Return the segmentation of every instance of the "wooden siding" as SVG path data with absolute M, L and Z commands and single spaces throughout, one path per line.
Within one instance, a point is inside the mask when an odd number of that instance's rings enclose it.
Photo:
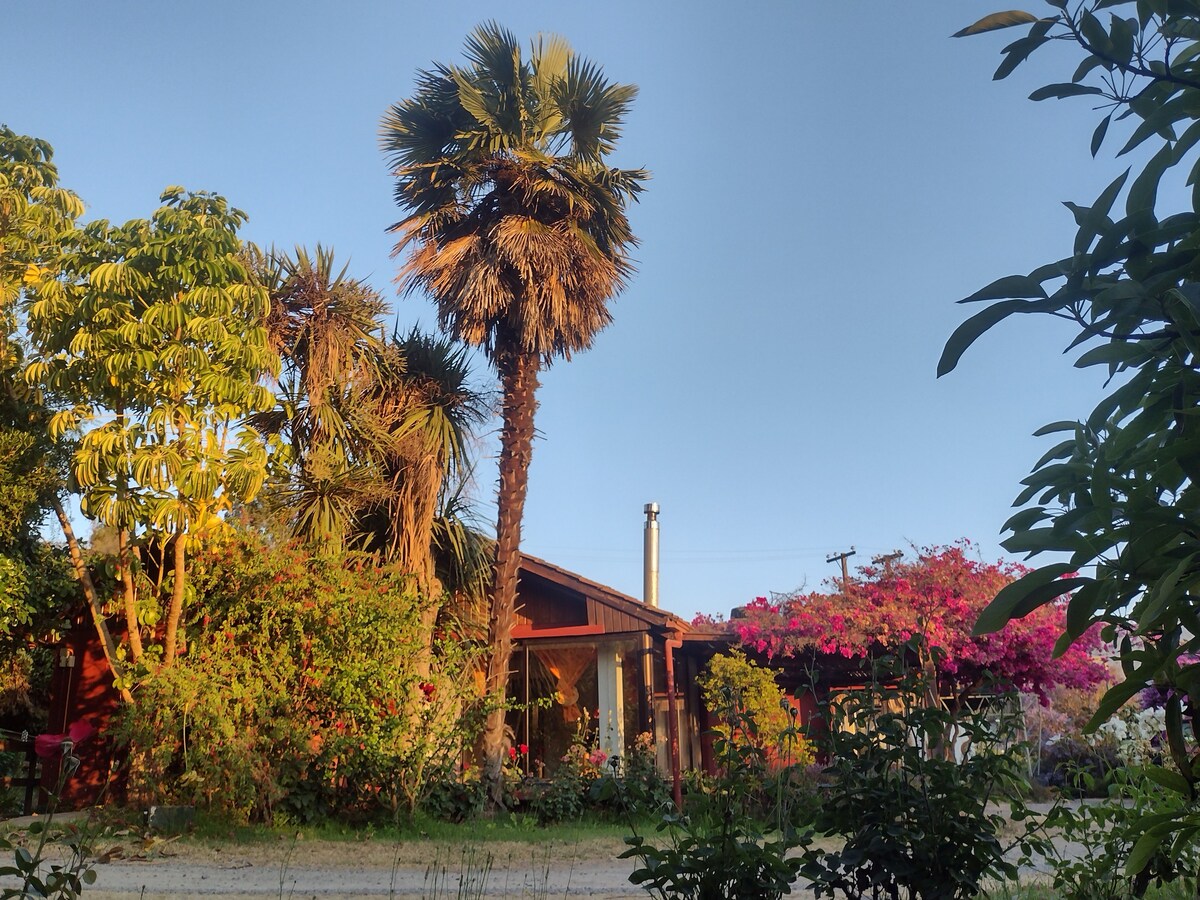
M 587 598 L 587 615 L 589 623 L 599 625 L 606 634 L 641 631 L 646 629 L 646 623 L 623 611 L 598 601 L 594 598 Z
M 517 624 L 536 630 L 546 628 L 553 629 L 594 624 L 590 614 L 590 602 L 578 594 L 561 589 L 542 579 L 532 578 L 522 572 L 518 589 L 521 605 L 517 613 Z

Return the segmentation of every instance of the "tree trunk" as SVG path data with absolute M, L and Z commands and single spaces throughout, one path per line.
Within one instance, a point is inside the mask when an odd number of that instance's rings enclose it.
M 141 661 L 143 653 L 137 608 L 136 586 L 134 582 L 128 531 L 123 525 L 117 528 L 118 552 L 118 564 L 120 568 L 124 597 L 124 606 L 131 658 L 136 663 Z
M 407 572 L 414 576 L 422 607 L 420 617 L 422 646 L 417 664 L 419 678 L 427 679 L 432 669 L 432 651 L 434 630 L 444 597 L 443 585 L 437 577 L 433 548 L 433 523 L 437 510 L 437 502 L 446 467 L 436 454 L 423 447 L 425 437 L 421 434 L 409 435 L 405 466 L 397 490 L 395 526 L 392 544 L 394 555 Z
M 117 659 L 117 647 L 106 622 L 94 583 L 83 559 L 75 533 L 66 512 L 58 499 L 54 497 L 53 506 L 56 515 L 64 532 L 75 575 L 83 590 L 95 628 L 100 639 L 104 654 L 118 687 L 122 700 L 127 703 L 132 703 L 133 699 L 129 688 L 124 682 L 124 668 Z
M 174 562 L 171 600 L 166 623 L 163 667 L 168 668 L 173 665 L 177 655 L 178 631 L 182 613 L 186 580 L 186 548 L 187 534 L 181 531 L 174 536 Z
M 505 704 L 510 668 L 520 552 L 520 533 L 531 459 L 540 361 L 538 355 L 509 350 L 496 355 L 503 394 L 501 448 L 499 460 L 498 508 L 495 557 L 489 627 L 490 656 L 488 661 L 486 686 L 490 708 L 483 736 L 485 775 L 493 808 L 503 804 L 502 768 L 504 748 Z

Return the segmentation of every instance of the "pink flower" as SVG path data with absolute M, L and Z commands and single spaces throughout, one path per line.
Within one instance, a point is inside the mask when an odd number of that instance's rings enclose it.
M 67 748 L 66 744 L 76 745 L 92 737 L 96 732 L 96 728 L 89 722 L 85 720 L 80 720 L 71 724 L 66 734 L 46 734 L 38 735 L 34 740 L 35 754 L 40 757 L 48 759 L 55 757 Z

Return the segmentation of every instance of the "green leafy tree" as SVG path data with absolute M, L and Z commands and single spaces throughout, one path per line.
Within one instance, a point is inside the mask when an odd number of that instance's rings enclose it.
M 408 214 L 394 228 L 399 237 L 395 252 L 408 254 L 399 278 L 406 289 L 424 289 L 436 303 L 440 324 L 455 338 L 483 348 L 498 370 L 503 396 L 495 559 L 491 596 L 487 690 L 502 702 L 509 677 L 521 524 L 531 458 L 539 371 L 555 360 L 589 348 L 598 332 L 611 321 L 607 303 L 633 271 L 627 251 L 636 243 L 625 210 L 642 189 L 648 173 L 610 167 L 605 160 L 614 149 L 637 88 L 608 82 L 597 65 L 575 54 L 562 38 L 547 35 L 534 41 L 527 57 L 512 33 L 493 23 L 480 26 L 466 39 L 466 66 L 438 64 L 419 75 L 415 95 L 391 107 L 381 123 L 383 149 L 396 177 L 395 198 Z M 493 802 L 502 798 L 504 719 L 501 702 L 489 718 L 483 743 Z
M 1195 737 L 1200 720 L 1200 615 L 1200 487 L 1200 270 L 1196 265 L 1200 236 L 1200 120 L 1200 4 L 1192 0 L 1094 0 L 1072 4 L 1052 0 L 1046 16 L 1016 10 L 989 16 L 958 33 L 963 36 L 1024 23 L 1029 33 L 1007 46 L 996 77 L 1004 78 L 1040 46 L 1072 44 L 1083 56 L 1069 81 L 1037 89 L 1033 100 L 1082 96 L 1105 113 L 1090 139 L 1093 155 L 1100 150 L 1114 122 L 1132 124 L 1120 153 L 1149 145 L 1149 161 L 1115 179 L 1090 206 L 1067 203 L 1079 227 L 1071 252 L 1032 271 L 999 279 L 962 301 L 990 303 L 960 326 L 946 344 L 938 374 L 952 371 L 965 349 L 990 328 L 1012 315 L 1034 313 L 1066 320 L 1077 329 L 1078 367 L 1101 366 L 1111 375 L 1109 393 L 1085 419 L 1048 425 L 1039 432 L 1059 439 L 1037 464 L 1015 504 L 1023 508 L 1007 522 L 1009 551 L 1065 554 L 1066 561 L 1042 566 L 1001 591 L 979 620 L 976 631 L 989 633 L 1070 591 L 1071 598 L 1059 652 L 1096 622 L 1109 640 L 1118 641 L 1124 678 L 1106 694 L 1092 720 L 1093 727 L 1150 683 L 1167 687 L 1166 720 L 1170 766 L 1152 767 L 1148 775 L 1186 798 L 1177 814 L 1144 818 L 1126 867 L 1131 874 L 1147 871 L 1164 841 L 1178 847 L 1200 836 L 1200 816 L 1194 811 L 1200 774 Z M 1181 194 L 1169 177 L 1185 174 L 1191 189 L 1191 207 L 1163 210 Z
M 82 200 L 59 184 L 51 146 L 43 140 L 19 134 L 0 124 L 0 523 L 0 552 L 8 559 L 5 592 L 12 624 L 28 627 L 37 615 L 62 600 L 61 591 L 48 587 L 57 583 L 53 554 L 48 555 L 36 533 L 46 510 L 52 510 L 66 535 L 72 570 L 83 591 L 104 652 L 115 674 L 123 671 L 100 598 L 62 502 L 71 444 L 51 438 L 49 430 L 50 411 L 25 381 L 21 372 L 29 354 L 26 334 L 19 328 L 20 310 L 30 284 L 58 278 L 61 250 L 83 210 Z
M 267 342 L 268 297 L 244 266 L 238 231 L 246 216 L 217 195 L 168 188 L 152 218 L 114 226 L 100 220 L 70 234 L 56 270 L 43 270 L 27 280 L 27 321 L 36 353 L 25 369 L 26 378 L 59 407 L 50 422 L 51 437 L 80 434 L 71 469 L 85 515 L 117 530 L 119 569 L 131 660 L 138 665 L 146 654 L 142 630 L 162 623 L 161 664 L 171 666 L 178 651 L 189 545 L 220 524 L 220 515 L 235 497 L 253 497 L 266 475 L 267 449 L 254 430 L 237 426 L 248 413 L 270 407 L 273 398 L 260 379 L 278 371 L 278 358 Z M 156 584 L 165 594 L 165 615 L 157 592 L 143 592 L 135 544 L 161 552 Z M 172 556 L 169 579 L 164 580 L 168 549 Z
M 146 680 L 118 719 L 117 730 L 134 755 L 130 786 L 148 801 L 196 804 L 230 817 L 269 820 L 278 813 L 303 822 L 330 817 L 393 820 L 398 813 L 411 814 L 437 781 L 450 780 L 473 733 L 463 710 L 474 688 L 469 674 L 477 650 L 469 643 L 447 639 L 436 644 L 433 665 L 422 669 L 419 623 L 425 605 L 409 575 L 396 565 L 380 565 L 375 555 L 307 550 L 297 542 L 268 545 L 260 536 L 232 529 L 223 540 L 211 542 L 195 568 L 196 601 L 187 614 L 198 639 L 177 665 Z

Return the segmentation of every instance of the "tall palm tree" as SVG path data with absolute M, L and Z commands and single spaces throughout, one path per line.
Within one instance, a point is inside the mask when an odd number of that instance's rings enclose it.
M 531 456 L 539 370 L 586 348 L 611 319 L 606 302 L 620 290 L 633 270 L 628 254 L 636 242 L 626 215 L 627 204 L 641 192 L 648 173 L 606 165 L 636 92 L 635 86 L 609 83 L 598 66 L 575 54 L 565 40 L 554 35 L 536 38 L 526 58 L 513 34 L 494 23 L 486 23 L 466 38 L 464 66 L 438 64 L 418 75 L 416 95 L 391 107 L 381 123 L 381 144 L 396 178 L 395 199 L 409 213 L 392 229 L 399 235 L 394 253 L 408 255 L 397 279 L 405 290 L 424 289 L 435 301 L 441 326 L 454 337 L 484 349 L 497 369 L 503 394 L 495 559 L 491 593 L 487 687 L 496 705 L 487 720 L 483 742 L 493 800 L 499 799 L 504 733 L 503 701 L 509 676 L 519 557 L 520 531 Z

